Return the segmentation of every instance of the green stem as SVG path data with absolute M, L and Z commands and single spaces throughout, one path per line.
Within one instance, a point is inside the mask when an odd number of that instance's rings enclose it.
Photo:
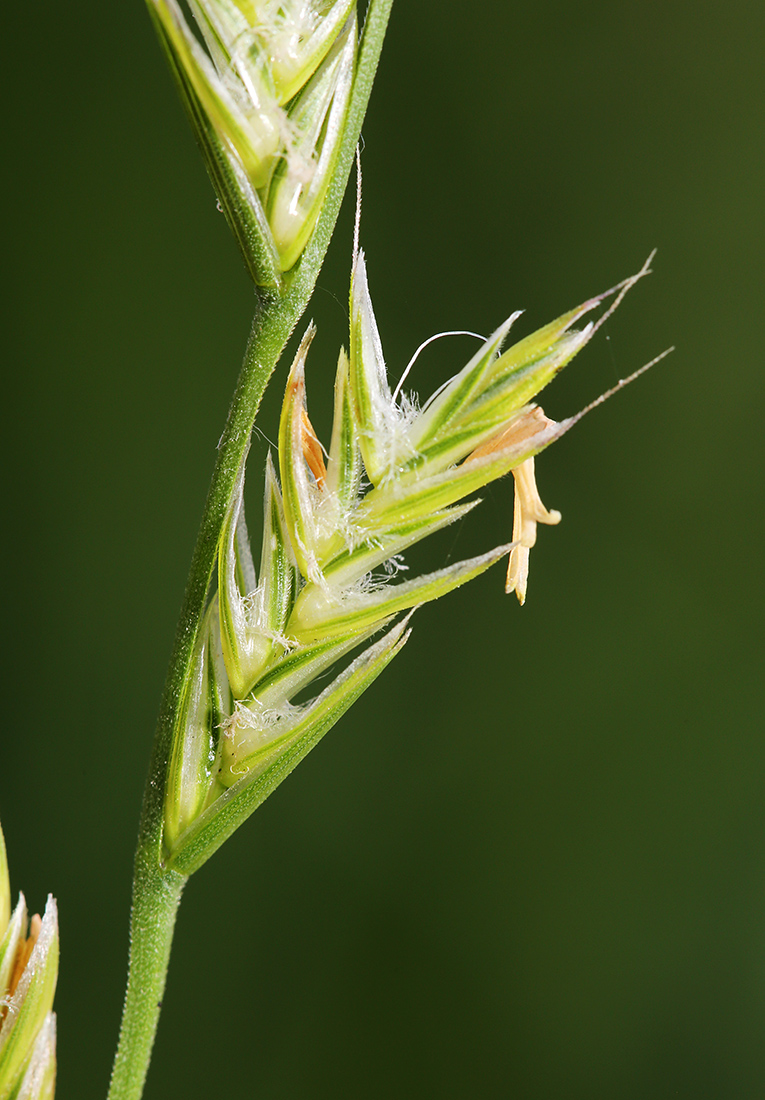
M 265 388 L 291 334 L 307 306 L 331 238 L 348 181 L 391 10 L 393 0 L 370 0 L 365 22 L 353 92 L 336 170 L 315 230 L 301 258 L 291 274 L 289 289 L 282 295 L 261 291 L 242 367 L 219 448 L 192 560 L 162 700 L 144 797 L 135 864 L 128 979 L 121 1029 L 108 1100 L 140 1100 L 148 1068 L 162 1001 L 177 910 L 186 876 L 166 867 L 162 835 L 165 780 L 177 710 L 188 678 L 198 628 L 204 611 L 222 525 L 250 439 L 252 428 Z
M 186 877 L 176 873 L 161 873 L 149 851 L 139 852 L 136 862 L 131 920 L 129 977 L 126 991 L 120 1042 L 114 1064 L 110 1094 L 116 1097 L 141 1097 L 144 1086 L 163 998 L 176 915 Z

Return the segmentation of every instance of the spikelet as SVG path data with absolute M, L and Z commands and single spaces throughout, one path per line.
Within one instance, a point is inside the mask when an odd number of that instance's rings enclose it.
M 223 211 L 236 237 L 250 273 L 259 285 L 282 289 L 285 273 L 294 267 L 313 231 L 332 177 L 343 132 L 355 71 L 357 43 L 357 21 L 355 0 L 188 0 L 204 46 L 188 25 L 177 0 L 147 0 Z
M 331 444 L 326 453 L 310 421 L 306 389 L 306 364 L 315 329 L 308 326 L 289 373 L 280 421 L 277 472 L 269 456 L 266 470 L 262 553 L 256 574 L 244 520 L 244 469 L 243 465 L 218 545 L 218 590 L 205 615 L 175 733 L 165 811 L 165 842 L 170 864 L 193 871 L 286 776 L 400 651 L 410 634 L 409 615 L 395 624 L 394 619 L 457 588 L 509 554 L 507 589 L 525 600 L 530 548 L 535 544 L 537 523 L 557 524 L 561 514 L 544 509 L 536 487 L 533 457 L 566 432 L 583 414 L 555 423 L 532 400 L 583 347 L 625 293 L 649 268 L 503 350 L 516 313 L 485 340 L 464 368 L 419 408 L 413 397 L 391 392 L 370 296 L 364 254 L 357 255 L 351 297 L 350 355 L 339 354 Z M 477 503 L 475 491 L 512 471 L 517 486 L 512 542 L 420 577 L 396 579 L 405 566 L 402 556 L 411 545 L 465 516 Z M 366 643 L 364 650 L 311 698 L 313 682 Z M 576 322 L 611 297 L 615 300 L 597 322 L 575 329 Z
M 55 1015 L 51 1010 L 57 981 L 59 946 L 57 911 L 55 900 L 49 895 L 43 917 L 36 914 L 29 921 L 24 896 L 20 894 L 17 906 L 10 912 L 10 888 L 4 839 L 0 828 L 0 1100 L 52 1100 L 55 1089 L 56 1061 L 56 1034 Z

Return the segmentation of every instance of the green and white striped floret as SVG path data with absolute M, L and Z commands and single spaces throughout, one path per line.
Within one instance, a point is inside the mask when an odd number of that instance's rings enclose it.
M 269 455 L 267 462 L 261 564 L 257 576 L 244 523 L 244 469 L 243 465 L 218 546 L 218 593 L 203 624 L 186 711 L 175 737 L 173 805 L 166 810 L 166 840 L 170 858 L 183 866 L 198 865 L 198 852 L 220 842 L 215 812 L 224 813 L 229 830 L 273 789 L 385 667 L 409 638 L 408 619 L 393 625 L 394 618 L 459 587 L 520 546 L 524 555 L 514 566 L 525 597 L 525 573 L 537 522 L 555 523 L 561 517 L 540 505 L 533 479 L 533 456 L 562 435 L 579 417 L 556 423 L 547 419 L 532 400 L 589 340 L 601 321 L 577 331 L 571 326 L 608 296 L 601 294 L 503 351 L 516 312 L 483 343 L 467 365 L 419 408 L 415 398 L 390 391 L 379 333 L 372 308 L 364 256 L 360 252 L 352 275 L 350 355 L 341 352 L 337 364 L 331 443 L 327 454 L 315 435 L 307 411 L 306 362 L 316 330 L 309 324 L 291 367 L 280 418 L 277 473 Z M 408 547 L 464 517 L 479 502 L 467 496 L 514 470 L 526 511 L 514 526 L 519 540 L 422 576 L 398 580 Z M 313 699 L 305 697 L 318 677 L 387 628 Z M 607 293 L 621 296 L 647 269 Z
M 333 171 L 342 135 L 355 72 L 357 25 L 355 1 L 286 0 L 281 3 L 252 3 L 245 0 L 188 0 L 204 41 L 204 48 L 186 21 L 178 0 L 149 0 L 160 38 L 168 54 L 188 114 L 199 141 L 221 203 L 256 282 L 277 286 L 298 260 L 315 226 Z
M 56 901 L 49 895 L 42 920 L 36 915 L 29 921 L 25 898 L 21 893 L 13 913 L 9 915 L 7 901 L 10 894 L 4 839 L 0 829 L 0 1100 L 52 1100 L 55 1088 L 56 1059 L 55 1052 L 55 1017 L 52 1008 L 58 973 L 59 941 Z
M 50 1011 L 44 1019 L 33 1045 L 30 1057 L 17 1089 L 13 1094 L 13 1100 L 53 1100 L 55 1091 L 56 1069 L 56 1014 Z

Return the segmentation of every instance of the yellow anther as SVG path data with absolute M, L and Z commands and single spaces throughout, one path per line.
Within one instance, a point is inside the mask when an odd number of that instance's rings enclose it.
M 304 408 L 301 412 L 301 439 L 304 458 L 320 489 L 324 487 L 326 476 L 326 468 L 321 445 Z
M 548 511 L 542 503 L 535 481 L 534 458 L 530 457 L 512 471 L 515 481 L 513 540 L 517 544 L 510 554 L 505 589 L 508 594 L 514 590 L 521 605 L 525 602 L 528 578 L 529 556 L 530 548 L 535 544 L 537 522 L 552 525 L 559 523 L 561 519 L 561 513 L 557 511 Z

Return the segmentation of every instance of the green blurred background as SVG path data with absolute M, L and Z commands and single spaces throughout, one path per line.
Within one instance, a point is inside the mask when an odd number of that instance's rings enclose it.
M 634 1100 L 765 1097 L 765 731 L 762 720 L 762 564 L 763 8 L 751 0 L 505 4 L 398 0 L 365 131 L 363 242 L 389 366 L 395 377 L 422 339 L 442 328 L 493 329 L 513 308 L 526 307 L 523 333 L 636 270 L 656 245 L 655 272 L 544 397 L 547 413 L 562 418 L 672 343 L 676 354 L 579 426 L 536 463 L 544 502 L 563 511 L 561 527 L 541 529 L 525 608 L 503 595 L 501 568 L 417 615 L 410 646 L 311 757 L 187 887 L 147 1097 L 256 1097 L 262 1100 L 405 1097 Z M 211 191 L 141 3 L 81 2 L 7 11 L 4 208 L 10 232 L 6 395 L 5 662 L 0 806 L 14 883 L 38 909 L 51 889 L 60 900 L 63 952 L 58 996 L 61 1100 L 104 1096 L 121 1008 L 133 844 L 153 725 L 197 522 L 249 324 L 253 293 Z M 316 427 L 328 431 L 330 378 L 345 329 L 352 210 L 346 209 L 309 313 L 320 324 L 308 381 Z M 507 539 L 511 522 L 511 484 L 494 485 L 480 511 L 416 556 L 431 569 Z M 414 374 L 424 393 L 463 364 L 473 345 L 458 338 L 427 349 Z M 250 468 L 250 515 L 257 516 L 265 441 L 257 439 Z M 262 409 L 261 429 L 274 438 L 283 366 Z

